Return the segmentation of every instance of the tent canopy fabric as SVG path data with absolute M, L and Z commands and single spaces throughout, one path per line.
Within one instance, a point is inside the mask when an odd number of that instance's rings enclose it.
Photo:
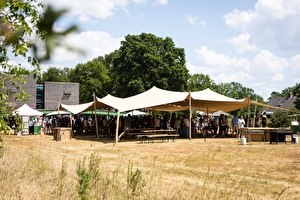
M 211 116 L 219 116 L 223 114 L 224 115 L 229 116 L 230 114 L 221 110 L 220 110 L 218 111 L 217 111 L 211 114 L 208 115 Z
M 65 111 L 59 110 L 61 111 L 54 111 L 47 114 L 47 116 L 60 115 L 67 115 L 71 113 Z
M 160 89 L 154 86 L 150 89 L 142 93 L 120 100 L 121 103 L 123 104 L 118 107 L 121 112 L 126 111 L 138 109 L 142 109 L 166 111 L 174 111 L 185 110 L 189 102 L 188 101 L 188 97 L 189 93 L 187 92 L 177 92 Z M 181 105 L 179 105 L 179 102 L 181 102 Z M 183 104 L 185 106 L 180 106 Z
M 94 108 L 94 102 L 88 102 L 90 103 L 86 103 L 77 105 L 69 105 L 60 103 L 59 106 L 59 110 L 66 110 L 72 113 L 72 114 L 76 114 L 86 111 L 95 109 Z
M 211 113 L 221 110 L 225 112 L 228 112 L 240 109 L 246 107 L 250 105 L 256 105 L 275 108 L 273 106 L 269 106 L 264 104 L 253 101 L 248 97 L 244 99 L 235 99 L 225 96 L 213 91 L 208 88 L 200 91 L 192 92 L 177 92 L 160 89 L 156 87 L 152 87 L 151 89 L 142 93 L 126 98 L 120 98 L 109 95 L 103 98 L 97 98 L 97 109 L 104 108 L 115 108 L 121 112 L 138 109 L 156 110 L 165 111 L 176 111 L 185 110 L 189 109 L 189 99 L 191 96 L 191 107 L 196 110 Z M 277 109 L 281 109 L 276 107 L 275 107 Z
M 23 105 L 14 111 L 13 110 L 13 115 L 26 116 L 42 116 L 43 114 L 43 113 L 30 107 L 26 104 Z
M 108 95 L 102 98 L 100 98 L 96 97 L 96 107 L 97 109 L 108 108 L 113 108 L 118 110 L 122 110 L 120 109 L 122 108 L 124 99 L 122 98 L 116 97 L 109 94 Z
M 253 101 L 248 97 L 244 99 L 237 100 L 220 94 L 213 91 L 208 88 L 200 91 L 192 92 L 179 92 L 171 91 L 160 89 L 154 86 L 150 89 L 142 93 L 129 97 L 125 98 L 121 98 L 110 95 L 100 98 L 96 97 L 96 106 L 94 106 L 94 102 L 90 102 L 85 104 L 73 105 L 60 104 L 60 109 L 64 109 L 69 111 L 74 114 L 80 113 L 81 112 L 95 110 L 93 109 L 113 108 L 119 111 L 119 112 L 123 112 L 140 109 L 154 110 L 167 111 L 178 111 L 185 110 L 189 109 L 189 98 L 191 98 L 191 107 L 196 110 L 211 113 L 221 110 L 225 112 L 228 112 L 240 109 L 246 107 L 250 105 L 257 105 L 261 106 L 270 107 L 270 106 L 260 103 Z M 276 107 L 274 108 L 281 109 Z
M 225 112 L 228 112 L 236 110 L 242 108 L 249 106 L 249 102 L 245 99 L 238 100 L 222 95 L 207 88 L 208 89 L 200 90 L 202 91 L 191 92 L 192 103 L 192 107 L 197 110 L 212 113 L 221 110 Z
M 132 116 L 141 115 L 145 115 L 148 113 L 137 110 L 134 110 L 132 111 L 131 111 L 123 115 L 126 116 L 131 115 Z

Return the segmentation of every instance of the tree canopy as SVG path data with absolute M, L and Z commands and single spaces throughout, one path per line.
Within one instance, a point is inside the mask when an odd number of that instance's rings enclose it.
M 189 92 L 190 91 L 197 91 L 202 90 L 208 88 L 212 89 L 213 90 L 217 89 L 217 85 L 208 75 L 200 74 L 196 73 L 198 74 L 195 74 L 191 75 L 187 83 Z
M 74 68 L 76 69 L 71 69 L 69 74 L 69 78 L 71 82 L 76 82 L 80 84 L 79 88 L 80 96 L 80 103 L 84 103 L 89 102 L 93 100 L 92 96 L 94 92 L 96 96 L 102 97 L 108 94 L 107 91 L 107 86 L 110 82 L 110 77 L 108 71 L 108 69 L 103 62 L 102 63 L 103 59 L 104 58 L 100 57 L 95 59 L 84 64 L 79 64 Z
M 143 33 L 139 35 L 127 35 L 124 41 L 121 42 L 121 48 L 117 51 L 113 52 L 114 55 L 109 56 L 110 60 L 109 66 L 111 75 L 114 82 L 113 93 L 117 94 L 121 97 L 125 97 L 137 94 L 145 91 L 154 86 L 164 89 L 176 91 L 182 91 L 187 89 L 187 81 L 190 76 L 186 67 L 185 53 L 183 48 L 177 48 L 171 38 L 163 38 L 157 37 L 152 34 Z
M 69 82 L 69 77 L 68 79 L 69 73 L 69 71 L 72 69 L 67 68 L 61 69 L 53 67 L 49 67 L 48 70 L 43 73 L 41 77 L 39 77 L 38 83 L 43 83 L 47 81 L 56 82 Z
M 54 31 L 54 24 L 57 19 L 65 13 L 65 10 L 60 10 L 56 11 L 44 5 L 43 1 L 35 0 L 29 0 L 25 1 L 21 0 L 5 0 L 0 2 L 0 82 L 1 89 L 0 92 L 0 130 L 9 130 L 8 122 L 5 117 L 8 114 L 10 114 L 13 108 L 8 105 L 9 89 L 7 86 L 7 82 L 19 89 L 20 89 L 25 82 L 21 75 L 29 73 L 19 64 L 11 64 L 9 56 L 11 55 L 17 57 L 21 57 L 27 60 L 32 67 L 30 74 L 36 77 L 40 75 L 40 62 L 50 59 L 51 54 L 56 45 L 59 45 L 62 38 L 72 31 L 76 30 L 76 26 L 72 26 L 61 32 Z M 15 99 L 18 100 L 24 100 L 28 96 L 22 90 Z M 45 55 L 44 55 L 39 53 L 44 51 Z

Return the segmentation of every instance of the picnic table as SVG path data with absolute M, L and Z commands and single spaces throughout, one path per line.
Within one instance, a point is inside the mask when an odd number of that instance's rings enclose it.
M 138 140 L 139 139 L 142 139 L 144 143 L 144 140 L 148 140 L 148 144 L 151 141 L 153 144 L 155 139 L 160 139 L 160 140 L 169 142 L 171 139 L 174 142 L 177 137 L 178 139 L 179 135 L 180 134 L 175 134 L 175 131 L 177 130 L 171 129 L 162 129 L 156 130 L 150 129 L 152 130 L 144 130 L 140 131 L 144 134 L 140 134 L 136 136 Z

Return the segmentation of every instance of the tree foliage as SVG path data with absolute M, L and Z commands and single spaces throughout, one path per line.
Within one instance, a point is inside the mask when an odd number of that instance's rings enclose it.
M 296 84 L 292 90 L 293 91 L 293 95 L 295 95 L 296 96 L 295 107 L 300 110 L 300 83 Z
M 188 80 L 187 84 L 188 86 L 188 90 L 191 91 L 197 91 L 202 90 L 208 88 L 212 89 L 210 90 L 215 90 L 217 89 L 217 85 L 216 84 L 209 76 L 210 75 L 198 74 L 193 74 L 195 75 L 191 75 L 191 76 Z
M 282 112 L 278 111 L 278 112 L 273 113 L 271 116 L 270 122 L 268 126 L 273 127 L 289 127 L 291 124 L 291 118 L 289 116 L 288 112 Z
M 39 63 L 37 59 L 27 54 L 32 45 L 30 38 L 33 34 L 38 34 L 37 24 L 40 19 L 40 14 L 37 9 L 43 9 L 43 4 L 33 0 L 29 1 L 16 0 L 14 1 L 1 1 L 0 8 L 0 61 L 1 65 L 0 80 L 0 84 L 1 88 L 0 93 L 0 129 L 5 130 L 9 129 L 7 121 L 7 114 L 11 113 L 12 107 L 11 109 L 7 101 L 10 95 L 9 88 L 7 88 L 7 83 L 17 88 L 22 88 L 22 85 L 25 81 L 20 75 L 24 74 L 24 69 L 18 64 L 14 65 L 9 63 L 9 53 L 12 52 L 13 56 L 26 58 L 35 69 L 39 70 Z M 26 98 L 25 92 L 21 92 L 14 98 L 17 100 L 21 100 Z
M 79 64 L 74 68 L 76 69 L 71 69 L 69 74 L 69 78 L 71 82 L 76 82 L 80 84 L 79 91 L 81 95 L 80 96 L 80 103 L 84 103 L 88 102 L 93 101 L 92 96 L 94 92 L 96 96 L 101 97 L 107 95 L 107 88 L 111 80 L 109 74 L 109 72 L 107 68 L 103 62 L 102 63 L 103 59 L 104 58 L 100 57 L 95 59 L 84 64 Z
M 184 49 L 176 47 L 171 38 L 168 37 L 164 39 L 157 37 L 152 34 L 143 33 L 139 35 L 127 35 L 124 41 L 121 42 L 121 48 L 117 51 L 113 52 L 114 55 L 107 57 L 111 59 L 109 64 L 111 76 L 114 81 L 113 88 L 113 92 L 121 97 L 125 97 L 137 94 L 145 91 L 154 86 L 162 89 L 166 89 L 176 91 L 182 91 L 187 89 L 187 81 L 189 77 L 188 71 L 185 65 L 186 63 Z
M 12 56 L 24 58 L 32 67 L 30 74 L 36 77 L 40 75 L 40 61 L 48 60 L 55 45 L 58 45 L 62 37 L 76 29 L 73 25 L 65 31 L 57 33 L 53 28 L 54 23 L 64 12 L 60 10 L 59 11 L 55 11 L 44 5 L 43 1 L 35 0 L 29 0 L 25 1 L 21 0 L 2 0 L 0 3 L 0 81 L 0 129 L 4 130 L 8 128 L 8 123 L 5 117 L 11 113 L 12 108 L 8 105 L 9 89 L 7 86 L 8 83 L 21 91 L 15 99 L 16 100 L 24 100 L 28 96 L 21 90 L 22 86 L 25 82 L 21 75 L 29 73 L 19 64 L 11 64 L 9 56 Z M 38 52 L 45 52 L 46 56 L 38 54 Z M 45 23 L 50 21 L 52 23 Z
M 43 83 L 48 81 L 49 82 L 69 82 L 69 77 L 68 79 L 70 69 L 68 68 L 61 69 L 53 67 L 49 67 L 47 71 L 43 72 L 43 74 L 42 75 L 38 81 L 38 83 Z

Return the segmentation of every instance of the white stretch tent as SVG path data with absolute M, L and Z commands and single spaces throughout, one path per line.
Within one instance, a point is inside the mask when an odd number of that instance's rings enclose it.
M 42 116 L 43 114 L 43 113 L 30 107 L 26 104 L 23 105 L 17 109 L 13 111 L 13 115 L 26 116 Z
M 146 115 L 146 112 L 143 112 L 138 110 L 135 110 L 131 111 L 123 115 L 125 116 L 132 115 L 130 116 L 142 115 Z
M 125 111 L 137 109 L 142 109 L 166 111 L 175 111 L 186 110 L 189 104 L 189 92 L 179 92 L 171 91 L 160 89 L 156 87 L 153 87 L 147 91 L 124 99 L 122 108 L 123 110 L 121 111 Z
M 251 104 L 268 107 L 270 106 L 253 101 L 248 97 L 244 99 L 237 100 L 217 93 L 213 91 L 208 88 L 207 89 L 195 92 L 179 92 L 171 91 L 160 89 L 156 87 L 152 87 L 152 88 L 142 93 L 126 98 L 120 98 L 108 95 L 103 98 L 99 98 L 94 96 L 94 102 L 91 102 L 84 105 L 83 104 L 77 105 L 65 105 L 61 104 L 62 107 L 70 111 L 74 114 L 89 110 L 92 110 L 106 108 L 113 108 L 118 110 L 117 125 L 118 126 L 120 112 L 128 111 L 138 109 L 156 110 L 163 111 L 171 111 L 190 110 L 190 122 L 191 120 L 191 108 L 209 113 L 215 112 L 219 110 L 226 112 L 237 110 L 251 105 Z M 116 144 L 118 141 L 118 134 L 116 130 Z M 275 108 L 273 106 L 270 107 Z M 191 140 L 191 134 L 190 137 Z
M 211 116 L 219 116 L 223 114 L 224 115 L 229 116 L 230 114 L 226 112 L 219 110 L 221 111 L 217 111 L 211 114 L 208 115 Z
M 64 111 L 54 111 L 49 113 L 48 112 L 47 116 L 58 115 L 68 115 L 71 113 Z
M 30 107 L 26 104 L 23 105 L 17 109 L 13 111 L 13 115 L 18 115 L 22 117 L 22 131 L 24 134 L 28 134 L 29 132 L 29 127 L 28 123 L 30 115 L 31 116 L 42 116 L 43 114 L 43 113 Z
M 102 99 L 96 99 L 104 105 L 105 104 L 117 109 L 122 112 L 125 111 L 137 109 L 159 110 L 162 111 L 171 111 L 190 110 L 190 123 L 191 121 L 191 111 L 193 107 L 193 109 L 203 111 L 209 113 L 215 112 L 221 110 L 225 112 L 229 112 L 250 106 L 251 104 L 269 107 L 268 105 L 263 104 L 253 101 L 248 97 L 244 99 L 237 100 L 220 94 L 213 91 L 208 88 L 207 89 L 195 92 L 177 92 L 160 89 L 156 87 L 152 87 L 152 88 L 144 92 L 124 99 L 116 97 L 110 96 L 112 95 L 107 96 Z M 116 131 L 116 144 L 118 139 Z M 189 138 L 191 139 L 191 129 Z
M 60 103 L 58 109 L 59 110 L 66 110 L 72 113 L 72 114 L 76 114 L 86 111 L 95 109 L 94 108 L 94 102 L 88 102 L 90 103 L 86 103 L 77 105 L 69 105 Z
M 197 110 L 203 111 L 208 113 L 212 113 L 221 110 L 225 112 L 228 112 L 233 111 L 242 108 L 247 107 L 249 104 L 249 100 L 251 100 L 247 98 L 239 100 L 222 95 L 207 88 L 208 89 L 200 90 L 202 91 L 191 92 L 192 103 L 192 107 Z

